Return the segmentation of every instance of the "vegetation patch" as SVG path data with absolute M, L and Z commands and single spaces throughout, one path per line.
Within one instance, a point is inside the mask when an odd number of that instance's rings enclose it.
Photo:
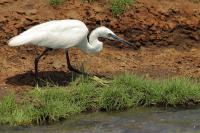
M 135 0 L 111 0 L 110 3 L 110 7 L 112 12 L 114 16 L 116 16 L 123 13 L 123 12 L 127 10 L 129 6 L 131 6 L 134 1 Z
M 66 0 L 48 0 L 49 4 L 53 6 L 56 6 L 61 4 Z
M 16 100 L 14 93 L 10 93 L 3 98 L 0 102 L 0 124 L 21 125 L 27 125 L 35 123 L 40 124 L 47 123 L 60 120 L 65 119 L 72 115 L 83 112 L 90 111 L 118 111 L 127 109 L 132 107 L 141 106 L 180 106 L 195 105 L 200 103 L 200 87 L 198 82 L 194 80 L 187 78 L 177 78 L 165 80 L 154 80 L 134 75 L 125 74 L 120 76 L 115 77 L 107 86 L 103 86 L 95 82 L 88 79 L 79 79 L 73 82 L 70 86 L 66 87 L 54 87 L 38 88 L 21 95 L 24 98 Z
M 114 16 L 117 16 L 121 14 L 127 10 L 129 6 L 131 6 L 133 4 L 134 0 L 109 0 L 108 3 L 112 13 Z M 65 0 L 48 0 L 50 5 L 55 6 L 62 4 Z M 80 0 L 84 2 L 89 2 L 91 3 L 99 0 Z

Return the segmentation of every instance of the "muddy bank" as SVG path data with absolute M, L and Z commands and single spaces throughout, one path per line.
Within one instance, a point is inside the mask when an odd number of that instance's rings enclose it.
M 33 62 L 37 47 L 29 46 L 24 46 L 13 48 L 7 47 L 7 40 L 32 26 L 49 20 L 70 18 L 82 20 L 87 24 L 89 29 L 91 30 L 101 25 L 111 28 L 115 33 L 128 40 L 134 43 L 138 46 L 137 50 L 133 49 L 129 47 L 125 47 L 119 43 L 108 41 L 105 42 L 103 51 L 95 55 L 87 55 L 76 49 L 72 49 L 70 52 L 72 60 L 72 63 L 79 67 L 81 63 L 84 63 L 87 71 L 93 74 L 104 76 L 107 76 L 126 71 L 129 71 L 133 73 L 140 73 L 154 77 L 165 77 L 179 75 L 200 78 L 200 50 L 199 46 L 200 42 L 200 3 L 193 3 L 189 1 L 173 0 L 139 0 L 135 2 L 133 6 L 128 9 L 127 12 L 116 18 L 112 16 L 109 7 L 105 1 L 89 3 L 83 3 L 77 0 L 70 0 L 59 6 L 55 7 L 51 7 L 46 0 L 37 0 L 33 1 L 29 0 L 4 0 L 0 2 L 0 61 L 0 89 L 5 90 L 11 88 L 22 90 L 26 88 L 32 88 L 34 85 Z M 40 62 L 40 76 L 43 77 L 53 78 L 54 81 L 60 85 L 68 85 L 70 74 L 67 68 L 64 53 L 62 50 L 57 50 L 52 52 Z
M 39 1 L 39 0 L 33 1 L 27 0 L 23 1 L 5 0 L 0 3 L 0 10 L 1 14 L 0 23 L 0 30 L 1 32 L 0 37 L 0 41 L 1 45 L 5 45 L 8 39 L 15 35 L 20 33 L 33 25 L 47 21 L 57 19 L 65 19 L 70 18 L 79 19 L 83 21 L 88 25 L 91 30 L 98 26 L 104 25 L 113 29 L 116 33 L 120 34 L 131 41 L 136 43 L 139 45 L 143 45 L 148 46 L 148 45 L 171 46 L 175 46 L 180 48 L 187 47 L 197 46 L 200 41 L 200 4 L 187 1 L 183 2 L 179 0 L 171 1 L 144 0 L 136 1 L 130 9 L 125 13 L 117 18 L 112 17 L 111 13 L 109 10 L 109 5 L 105 6 L 106 2 L 82 3 L 78 1 L 74 1 L 72 0 L 64 3 L 64 4 L 57 7 L 51 7 L 46 0 Z

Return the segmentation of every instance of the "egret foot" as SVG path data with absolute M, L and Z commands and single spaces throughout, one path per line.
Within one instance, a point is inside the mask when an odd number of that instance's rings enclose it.
M 110 81 L 103 79 L 100 78 L 96 76 L 90 76 L 90 80 L 91 79 L 99 83 L 104 86 L 108 85 L 110 82 Z

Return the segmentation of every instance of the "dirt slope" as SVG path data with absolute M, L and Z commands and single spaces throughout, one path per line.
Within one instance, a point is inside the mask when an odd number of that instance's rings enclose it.
M 71 54 L 72 58 L 72 62 L 78 66 L 82 63 L 84 63 L 87 71 L 93 74 L 104 76 L 108 76 L 125 71 L 129 71 L 135 73 L 142 73 L 154 77 L 165 77 L 177 75 L 181 75 L 199 78 L 200 74 L 200 3 L 193 3 L 189 1 L 175 0 L 139 0 L 135 2 L 134 6 L 121 16 L 117 18 L 112 17 L 108 7 L 104 1 L 91 3 L 82 3 L 77 0 L 71 0 L 66 2 L 62 5 L 55 8 L 50 6 L 46 0 L 0 0 L 0 56 L 0 93 L 7 89 L 13 89 L 20 90 L 34 87 L 33 61 L 37 49 L 39 48 L 32 46 L 25 46 L 12 48 L 7 46 L 8 39 L 20 33 L 33 25 L 47 21 L 57 19 L 61 19 L 72 18 L 84 21 L 88 26 L 90 30 L 101 25 L 104 25 L 110 28 L 117 34 L 134 43 L 138 46 L 137 50 L 129 47 L 125 47 L 119 43 L 107 41 L 105 42 L 103 51 L 95 55 L 87 55 L 76 49 L 72 49 Z M 69 81 L 70 74 L 67 68 L 65 58 L 64 51 L 60 50 L 57 50 L 52 52 L 40 62 L 41 77 L 50 77 L 53 82 L 56 82 L 60 85 L 66 85 Z

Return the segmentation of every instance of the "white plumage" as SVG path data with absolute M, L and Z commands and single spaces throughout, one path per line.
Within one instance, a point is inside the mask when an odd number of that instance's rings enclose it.
M 72 47 L 84 41 L 87 36 L 88 32 L 88 29 L 83 22 L 76 20 L 55 20 L 53 21 L 52 21 L 40 24 L 33 27 L 24 32 L 17 36 L 12 38 L 9 42 L 8 44 L 11 46 L 18 46 L 28 44 L 32 44 L 40 46 L 42 46 L 55 49 L 62 48 L 67 48 Z
M 112 40 L 116 40 L 128 45 L 132 45 L 132 44 L 122 39 L 117 36 L 109 29 L 103 26 L 95 29 L 91 33 L 89 37 L 89 41 L 87 38 L 89 31 L 85 24 L 78 20 L 67 19 L 69 20 L 57 20 L 51 21 L 37 25 L 10 39 L 8 43 L 9 46 L 15 46 L 26 45 L 30 44 L 40 46 L 46 47 L 46 49 L 42 54 L 37 56 L 35 60 L 35 77 L 37 82 L 38 80 L 38 63 L 40 58 L 47 52 L 51 49 L 66 49 L 66 54 L 68 66 L 69 69 L 76 72 L 81 74 L 82 73 L 78 70 L 73 68 L 70 63 L 69 59 L 68 50 L 71 47 L 77 47 L 81 49 L 83 51 L 87 53 L 95 53 L 101 51 L 103 48 L 103 43 L 97 39 L 100 37 L 106 38 Z
M 69 19 L 67 20 L 57 20 L 51 21 L 34 26 L 26 31 L 12 38 L 8 41 L 9 46 L 18 46 L 22 45 L 31 44 L 45 47 L 55 49 L 63 48 L 61 49 L 67 49 L 75 46 L 79 48 L 83 51 L 88 53 L 92 53 L 99 52 L 103 48 L 102 44 L 104 44 L 97 39 L 100 37 L 102 37 L 110 39 L 114 39 L 130 45 L 131 44 L 121 39 L 115 35 L 112 31 L 107 28 L 103 26 L 96 29 L 91 33 L 89 39 L 89 43 L 87 38 L 88 34 L 88 29 L 84 23 L 78 20 L 73 20 Z

